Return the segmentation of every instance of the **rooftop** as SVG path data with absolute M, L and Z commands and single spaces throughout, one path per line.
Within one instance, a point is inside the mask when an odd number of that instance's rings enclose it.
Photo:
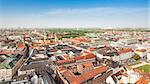
M 122 50 L 118 51 L 118 54 L 122 54 L 130 52 L 133 52 L 133 50 L 129 48 L 123 48 Z
M 74 75 L 71 71 L 67 70 L 62 73 L 63 77 L 66 78 L 67 81 L 68 79 L 69 83 L 74 84 L 78 84 L 83 83 L 83 82 L 88 80 L 102 73 L 108 71 L 106 70 L 110 69 L 105 66 L 101 66 L 92 70 L 82 74 L 78 76 Z

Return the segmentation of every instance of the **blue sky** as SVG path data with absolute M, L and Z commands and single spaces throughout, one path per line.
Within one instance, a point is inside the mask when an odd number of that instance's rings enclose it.
M 148 12 L 149 0 L 0 0 L 0 5 L 1 3 L 0 10 L 0 27 L 147 27 L 148 25 Z

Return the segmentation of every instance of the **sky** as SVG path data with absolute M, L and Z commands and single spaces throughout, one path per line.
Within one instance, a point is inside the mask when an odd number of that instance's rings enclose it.
M 128 27 L 139 28 L 149 27 L 150 11 L 149 13 L 150 7 L 149 9 L 150 0 L 0 0 L 0 27 L 29 27 L 27 28 L 34 27 L 43 27 L 41 28 L 49 27 L 53 28 L 54 27 L 64 28 L 85 27 L 108 28 L 113 27 L 124 28 Z

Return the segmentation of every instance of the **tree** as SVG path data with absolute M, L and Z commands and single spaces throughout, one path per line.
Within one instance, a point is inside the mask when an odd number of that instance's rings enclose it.
M 133 59 L 137 61 L 138 60 L 142 58 L 137 54 L 136 54 L 131 58 Z

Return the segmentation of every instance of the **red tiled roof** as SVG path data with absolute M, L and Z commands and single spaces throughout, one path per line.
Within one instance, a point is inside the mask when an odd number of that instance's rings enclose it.
M 84 59 L 86 57 L 84 56 L 77 56 L 73 59 L 77 60 Z
M 139 49 L 135 51 L 141 52 L 145 52 L 147 50 L 143 49 Z
M 102 67 L 99 67 L 90 71 L 83 74 L 76 79 L 77 82 L 78 80 L 78 83 L 83 83 L 83 82 L 88 80 L 94 77 L 95 76 L 100 74 L 108 70 L 109 69 L 105 66 L 100 66 Z
M 58 59 L 57 64 L 69 63 L 69 62 L 78 60 L 85 59 L 95 58 L 95 55 L 90 53 L 84 56 L 77 56 L 74 58 L 69 59 L 65 60 L 59 60 Z
M 95 55 L 93 54 L 88 54 L 84 56 L 78 56 L 74 58 L 75 60 L 86 59 L 95 58 Z
M 70 70 L 66 70 L 66 71 L 62 73 L 65 78 L 71 83 L 73 82 L 76 83 L 75 81 L 77 76 L 74 75 Z
M 87 56 L 86 54 L 86 59 L 95 58 L 95 55 L 93 54 L 88 54 Z
M 147 79 L 143 77 L 139 79 L 136 83 L 137 84 L 148 84 L 148 79 Z
M 65 79 L 66 78 L 69 82 L 71 84 L 79 84 L 83 83 L 83 82 L 88 80 L 104 72 L 108 70 L 109 69 L 105 66 L 100 66 L 102 67 L 99 67 L 90 71 L 83 74 L 79 76 L 75 76 L 71 71 L 67 70 L 66 71 L 62 73 Z
M 91 50 L 95 50 L 97 49 L 93 47 L 89 47 L 88 50 L 93 51 Z
M 93 66 L 92 62 L 88 62 L 88 63 L 83 64 L 83 66 L 88 67 L 93 67 Z
M 0 54 L 10 54 L 12 52 L 10 51 L 1 51 Z
M 17 48 L 25 48 L 25 47 L 24 43 L 20 42 L 16 44 L 17 46 Z
M 123 49 L 119 51 L 118 50 L 118 54 L 128 53 L 129 52 L 133 52 L 133 50 L 129 48 L 125 48 Z
M 59 64 L 62 64 L 71 62 L 75 61 L 72 57 L 71 59 L 63 60 L 59 60 L 55 63 Z

